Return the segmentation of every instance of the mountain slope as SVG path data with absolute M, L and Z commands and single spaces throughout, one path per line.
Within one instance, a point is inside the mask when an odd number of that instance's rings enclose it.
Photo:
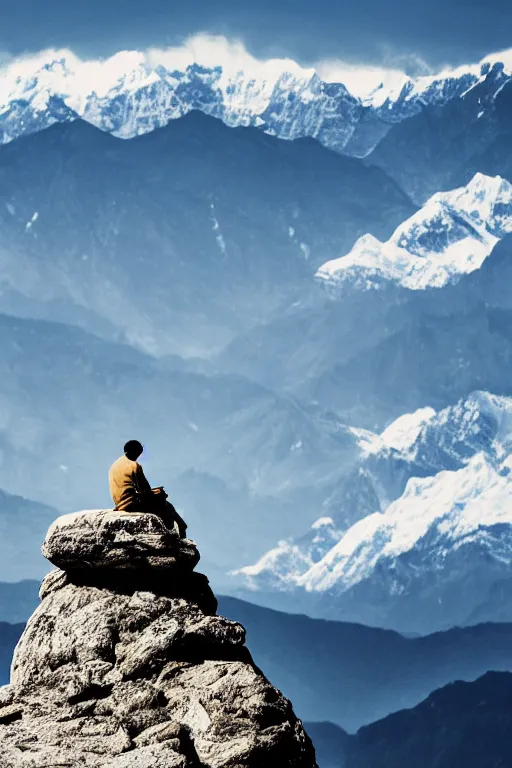
M 324 82 L 313 69 L 304 69 L 289 59 L 258 61 L 248 54 L 239 43 L 219 45 L 200 36 L 180 49 L 140 51 L 122 51 L 103 61 L 83 61 L 69 50 L 49 51 L 9 63 L 0 73 L 3 95 L 1 126 L 4 142 L 25 132 L 37 130 L 57 120 L 79 115 L 94 125 L 124 138 L 130 138 L 163 126 L 195 109 L 220 118 L 229 126 L 256 126 L 281 138 L 315 137 L 328 147 L 361 157 L 369 153 L 392 126 L 427 110 L 457 103 L 473 91 L 510 80 L 510 52 L 488 56 L 478 64 L 412 79 L 395 71 L 355 71 L 348 69 L 339 73 L 339 82 Z M 484 102 L 478 117 L 493 111 Z M 62 111 L 51 110 L 51 101 L 58 101 Z
M 46 570 L 45 562 L 40 552 L 40 545 L 50 524 L 59 513 L 56 509 L 18 496 L 12 495 L 0 489 L 0 581 L 15 581 L 21 579 L 31 579 L 42 577 Z
M 467 399 L 438 413 L 429 408 L 400 418 L 379 436 L 363 430 L 352 430 L 360 441 L 361 455 L 358 469 L 348 476 L 322 507 L 333 517 L 320 519 L 308 535 L 281 542 L 254 564 L 237 571 L 255 601 L 295 610 L 298 605 L 312 615 L 348 619 L 409 632 L 425 633 L 473 620 L 496 583 L 506 579 L 512 558 L 512 521 L 508 504 L 511 490 L 512 400 L 476 391 Z M 497 610 L 494 621 L 508 615 Z M 493 620 L 491 605 L 484 618 Z M 355 508 L 361 516 L 349 518 Z
M 510 339 L 508 331 L 511 302 L 506 286 L 511 262 L 511 245 L 509 207 L 499 190 L 510 190 L 509 182 L 478 177 L 466 188 L 453 193 L 459 205 L 444 207 L 452 192 L 432 199 L 443 208 L 443 216 L 428 216 L 429 204 L 401 226 L 389 243 L 369 251 L 378 261 L 365 264 L 365 237 L 349 257 L 335 260 L 326 282 L 327 291 L 287 310 L 280 317 L 240 334 L 217 358 L 224 370 L 241 371 L 271 388 L 284 389 L 303 401 L 317 403 L 321 408 L 332 410 L 342 422 L 379 432 L 402 414 L 429 406 L 440 409 L 477 388 L 510 395 Z M 408 261 L 396 264 L 395 250 L 407 255 Z M 407 248 L 400 248 L 398 234 L 404 237 Z M 272 366 L 264 365 L 265 356 L 276 360 Z M 488 251 L 496 235 L 503 238 Z M 480 251 L 479 262 L 468 258 Z M 392 257 L 387 261 L 385 252 L 389 245 Z M 439 277 L 442 287 L 434 289 Z
M 17 582 L 0 582 L 0 622 L 4 622 L 8 624 L 24 624 L 28 619 L 36 608 L 39 602 L 39 598 L 40 580 L 25 579 Z
M 459 97 L 439 106 L 427 104 L 424 110 L 394 126 L 368 157 L 368 161 L 386 170 L 407 192 L 419 206 L 434 193 L 467 183 L 469 166 L 473 174 L 480 171 L 485 173 L 489 171 L 479 160 L 499 138 L 502 134 L 510 132 L 510 106 L 512 95 L 512 86 L 507 64 L 497 62 L 490 66 L 484 67 L 482 76 L 468 86 Z M 501 167 L 499 173 L 506 176 L 506 167 Z
M 314 141 L 283 142 L 251 128 L 229 129 L 219 120 L 194 112 L 162 129 L 127 142 L 119 140 L 80 121 L 58 126 L 0 147 L 0 247 L 3 288 L 0 311 L 75 323 L 108 338 L 122 338 L 152 353 L 210 357 L 237 333 L 274 317 L 309 292 L 313 272 L 327 258 L 349 248 L 355 238 L 365 230 L 384 237 L 414 210 L 404 194 L 377 168 L 367 169 L 361 162 L 331 153 Z
M 360 730 L 356 737 L 352 737 L 347 750 L 346 768 L 402 768 L 408 765 L 413 765 L 419 768 L 466 768 L 473 765 L 479 768 L 505 768 L 509 763 L 512 750 L 511 722 L 512 688 L 512 675 L 494 672 L 487 674 L 475 682 L 456 682 L 434 693 L 413 709 L 400 712 Z
M 410 219 L 401 224 L 385 244 L 368 234 L 359 239 L 350 253 L 325 264 L 318 270 L 317 275 L 329 289 L 333 290 L 348 280 L 366 288 L 377 287 L 384 281 L 393 281 L 410 290 L 422 290 L 441 287 L 456 280 L 461 274 L 470 273 L 480 268 L 499 240 L 512 232 L 512 185 L 500 177 L 491 178 L 477 173 L 467 186 L 445 193 L 437 193 Z
M 305 727 L 314 744 L 319 768 L 345 768 L 346 751 L 351 739 L 344 730 L 333 724 L 328 722 L 312 722 L 305 723 Z

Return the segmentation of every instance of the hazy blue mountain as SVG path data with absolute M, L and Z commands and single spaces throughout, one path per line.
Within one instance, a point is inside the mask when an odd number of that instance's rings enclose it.
M 492 583 L 483 597 L 480 603 L 473 608 L 466 621 L 467 625 L 474 625 L 485 622 L 508 622 L 512 621 L 512 580 L 509 578 L 504 578 Z
M 478 389 L 510 395 L 511 368 L 510 303 L 505 285 L 510 263 L 511 239 L 507 234 L 494 248 L 478 270 L 460 277 L 457 283 L 434 289 L 410 290 L 389 282 L 374 291 L 348 285 L 335 297 L 315 295 L 309 302 L 293 307 L 278 318 L 240 335 L 219 355 L 219 365 L 228 370 L 241 371 L 268 386 L 289 392 L 307 402 L 315 402 L 325 410 L 333 411 L 341 422 L 378 431 L 404 413 L 428 406 L 440 409 Z M 265 355 L 276 360 L 272 366 L 264 366 Z
M 221 597 L 219 612 L 244 624 L 248 633 L 248 641 L 256 662 L 265 669 L 269 677 L 293 702 L 300 717 L 308 721 L 330 721 L 351 732 L 363 725 L 405 707 L 414 706 L 436 689 L 456 679 L 474 680 L 488 670 L 512 670 L 512 625 L 491 624 L 452 630 L 424 637 L 408 638 L 391 631 L 376 629 L 355 624 L 311 619 L 305 616 L 281 613 L 228 597 Z
M 26 579 L 16 582 L 0 582 L 0 622 L 5 622 L 9 624 L 22 624 L 26 622 L 36 608 L 39 603 L 39 596 L 40 580 Z M 41 570 L 42 575 L 48 574 L 48 562 L 44 560 L 44 564 Z
M 40 552 L 40 548 L 50 524 L 60 513 L 54 508 L 0 490 L 0 581 L 14 581 L 22 579 L 31 579 L 41 577 L 47 569 L 47 564 Z M 2 450 L 2 463 L 5 467 L 8 463 Z M 11 621 L 14 620 L 5 616 L 2 620 Z
M 0 621 L 0 684 L 4 685 L 9 682 L 10 672 L 10 666 L 13 652 L 17 642 L 24 628 L 24 624 L 11 624 Z
M 350 741 L 350 736 L 340 727 L 328 722 L 307 722 L 304 725 L 315 746 L 316 756 L 319 768 L 345 768 L 346 751 Z
M 361 729 L 356 736 L 350 739 L 347 749 L 345 767 L 350 768 L 402 768 L 413 765 L 422 768 L 503 768 L 509 765 L 512 752 L 511 712 L 512 700 L 512 674 L 490 672 L 474 682 L 455 682 L 433 693 L 424 701 L 414 708 L 391 715 L 383 720 Z
M 382 171 L 325 149 L 313 139 L 286 143 L 252 128 L 231 129 L 213 118 L 195 111 L 161 129 L 129 141 L 120 140 L 81 121 L 56 126 L 0 147 L 0 244 L 4 266 L 0 311 L 75 323 L 108 338 L 120 337 L 153 353 L 209 357 L 236 334 L 276 316 L 309 293 L 314 273 L 319 264 L 347 249 L 362 231 L 383 236 L 414 210 L 406 196 Z

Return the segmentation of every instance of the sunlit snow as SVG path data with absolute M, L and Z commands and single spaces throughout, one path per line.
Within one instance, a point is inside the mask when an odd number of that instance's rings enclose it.
M 348 279 L 369 286 L 376 286 L 382 281 L 393 281 L 408 289 L 415 290 L 444 286 L 449 282 L 480 267 L 500 238 L 512 231 L 512 184 L 500 177 L 490 177 L 477 173 L 467 186 L 447 192 L 437 193 L 417 212 L 397 228 L 389 240 L 383 243 L 370 234 L 362 235 L 348 254 L 325 263 L 317 272 L 317 277 L 329 284 L 336 284 Z

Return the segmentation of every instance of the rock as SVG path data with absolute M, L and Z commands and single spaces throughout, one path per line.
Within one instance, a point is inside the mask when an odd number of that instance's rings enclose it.
M 50 572 L 41 586 L 41 602 L 29 621 L 14 655 L 10 685 L 0 689 L 0 765 L 4 768 L 55 768 L 63 766 L 90 768 L 260 768 L 268 765 L 280 768 L 316 768 L 313 746 L 290 704 L 255 666 L 245 643 L 245 630 L 240 624 L 216 615 L 216 601 L 204 576 L 192 570 L 199 557 L 193 541 L 179 540 L 155 515 L 95 512 L 60 517 L 50 528 L 42 550 L 53 563 L 67 569 Z
M 72 570 L 93 568 L 134 570 L 147 566 L 152 568 L 193 570 L 199 561 L 199 554 L 194 543 L 187 539 L 180 539 L 177 533 L 169 530 L 157 515 L 146 513 L 122 513 L 109 510 L 96 510 L 60 516 L 50 528 L 42 548 L 43 555 L 53 564 L 64 570 Z

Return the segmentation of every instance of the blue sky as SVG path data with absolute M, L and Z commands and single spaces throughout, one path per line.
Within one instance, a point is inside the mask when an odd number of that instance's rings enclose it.
M 0 27 L 0 51 L 17 54 L 49 47 L 70 47 L 82 55 L 107 55 L 122 48 L 175 45 L 193 33 L 205 32 L 239 38 L 256 57 L 289 56 L 305 65 L 323 58 L 341 58 L 349 62 L 375 63 L 414 70 L 422 70 L 424 62 L 433 69 L 445 64 L 455 64 L 478 60 L 489 52 L 512 46 L 512 3 L 508 0 L 488 0 L 484 3 L 471 0 L 343 0 L 261 0 L 255 3 L 244 0 L 184 0 L 180 3 L 164 0 L 19 0 L 14 2 L 2 0 L 2 23 Z

